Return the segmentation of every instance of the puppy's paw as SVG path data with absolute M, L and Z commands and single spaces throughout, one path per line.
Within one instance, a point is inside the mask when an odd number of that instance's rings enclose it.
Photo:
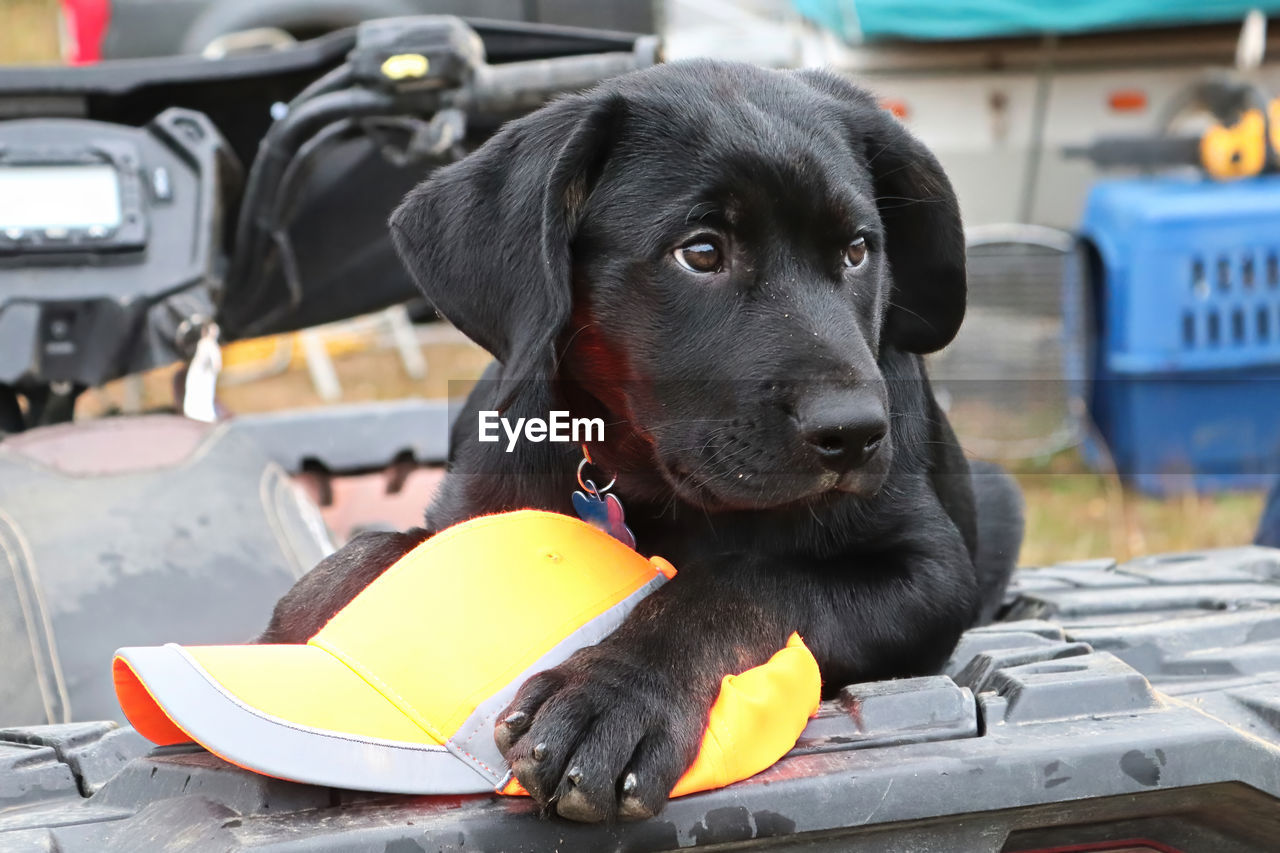
M 520 783 L 545 808 L 574 821 L 640 820 L 659 813 L 674 785 L 696 756 L 708 712 L 670 677 L 601 653 L 597 647 L 583 650 L 561 666 L 532 677 L 521 688 L 512 704 L 500 715 L 494 738 Z

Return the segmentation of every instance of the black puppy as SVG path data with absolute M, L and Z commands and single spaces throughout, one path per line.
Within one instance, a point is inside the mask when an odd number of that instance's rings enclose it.
M 503 409 L 507 417 L 546 417 L 553 408 L 606 419 L 605 440 L 589 447 L 598 471 L 615 478 L 641 551 L 669 557 L 681 573 L 642 604 L 614 635 L 527 681 L 497 727 L 495 738 L 518 778 L 539 802 L 568 818 L 588 821 L 653 816 L 693 757 L 722 676 L 762 663 L 798 630 L 817 657 L 827 686 L 935 672 L 964 631 L 997 605 L 1021 539 L 1017 488 L 997 472 L 974 478 L 930 390 L 919 354 L 943 348 L 958 331 L 965 305 L 964 244 L 956 199 L 936 159 L 867 94 L 834 75 L 703 61 L 662 66 L 618 78 L 511 123 L 471 156 L 432 175 L 409 195 L 390 221 L 400 254 L 435 307 L 499 362 L 472 395 L 455 429 L 451 469 L 422 530 L 359 537 L 311 572 L 281 601 L 262 641 L 303 642 L 371 580 L 430 533 L 479 514 L 532 506 L 568 513 L 581 450 L 572 444 L 520 443 L 515 450 L 477 440 L 477 411 Z

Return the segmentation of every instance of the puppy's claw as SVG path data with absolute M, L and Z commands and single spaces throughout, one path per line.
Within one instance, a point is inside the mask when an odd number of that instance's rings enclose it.
M 567 772 L 566 776 L 571 783 L 575 786 L 580 786 L 583 778 L 583 772 L 581 768 L 575 765 Z
M 548 748 L 547 744 L 543 742 L 535 745 L 532 751 L 532 756 L 535 761 L 541 761 L 545 759 L 548 753 Z
M 516 778 L 528 792 L 533 799 L 545 806 L 551 806 L 549 799 L 545 796 L 536 771 L 536 765 L 532 759 L 527 757 L 515 760 L 511 764 L 511 769 Z
M 657 813 L 641 802 L 638 797 L 627 795 L 622 798 L 619 807 L 618 818 L 624 821 L 634 821 L 647 819 L 652 817 Z
M 567 819 L 587 823 L 594 823 L 604 821 L 607 816 L 598 806 L 590 802 L 587 796 L 578 788 L 572 788 L 555 802 L 555 810 L 558 815 Z
M 529 715 L 524 712 L 516 712 L 498 723 L 494 730 L 495 742 L 501 754 L 505 757 L 515 743 L 525 732 L 530 722 Z
M 636 773 L 632 772 L 625 776 L 622 786 L 622 790 L 623 794 L 632 794 L 635 790 L 638 784 Z

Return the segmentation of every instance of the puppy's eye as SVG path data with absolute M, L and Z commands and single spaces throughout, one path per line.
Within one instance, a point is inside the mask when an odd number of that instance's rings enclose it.
M 862 265 L 866 258 L 867 254 L 867 248 L 865 238 L 859 237 L 852 241 L 844 250 L 844 265 L 848 268 L 856 268 Z
M 677 262 L 686 269 L 694 273 L 705 274 L 718 272 L 722 269 L 723 263 L 722 253 L 715 244 L 704 239 L 698 239 L 675 250 L 673 254 Z

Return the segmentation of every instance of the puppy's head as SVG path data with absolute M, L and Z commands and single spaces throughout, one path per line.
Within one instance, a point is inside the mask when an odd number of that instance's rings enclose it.
M 668 489 L 707 508 L 757 508 L 802 502 L 835 492 L 873 494 L 884 480 L 894 448 L 879 361 L 886 348 L 922 354 L 944 347 L 958 331 L 965 304 L 964 246 L 956 199 L 936 159 L 868 95 L 834 75 L 703 61 L 662 66 L 616 79 L 511 123 L 471 156 L 434 174 L 408 196 L 391 221 L 396 247 L 437 310 L 502 362 L 506 378 L 566 380 L 622 430 L 625 453 L 607 436 L 596 457 L 621 469 L 636 461 L 637 447 Z

